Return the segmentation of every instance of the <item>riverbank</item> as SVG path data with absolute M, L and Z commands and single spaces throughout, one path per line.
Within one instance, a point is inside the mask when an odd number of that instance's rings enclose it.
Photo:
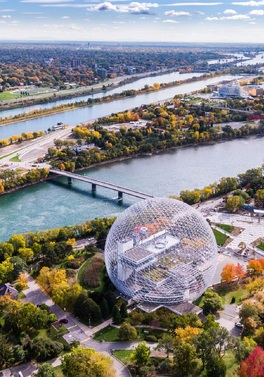
M 6 100 L 0 101 L 0 111 L 7 110 L 15 109 L 21 107 L 21 105 L 26 108 L 30 106 L 49 103 L 56 102 L 61 100 L 70 99 L 84 95 L 92 95 L 105 92 L 110 89 L 117 88 L 126 84 L 135 82 L 143 78 L 156 76 L 174 72 L 177 70 L 173 69 L 167 69 L 165 70 L 154 71 L 150 73 L 145 73 L 134 76 L 130 76 L 120 77 L 106 81 L 96 84 L 91 87 L 86 87 L 74 89 L 69 89 L 65 94 L 66 90 L 63 91 L 41 94 L 37 96 L 30 96 L 30 98 L 23 98 L 12 100 Z M 106 85 L 106 90 L 102 88 Z M 117 81 L 119 79 L 122 81 Z M 100 87 L 95 87 L 100 85 Z M 67 92 L 71 91 L 71 93 Z
M 250 135 L 246 136 L 240 137 L 235 137 L 231 139 L 220 140 L 216 141 L 214 140 L 210 140 L 198 143 L 194 143 L 182 145 L 174 146 L 167 149 L 156 150 L 151 153 L 139 153 L 132 155 L 119 157 L 112 159 L 94 163 L 89 166 L 77 169 L 74 171 L 77 172 L 87 171 L 114 164 L 119 163 L 130 160 L 144 157 L 148 157 L 165 154 L 178 150 L 187 149 L 191 149 L 199 147 L 214 146 L 212 145 L 220 144 L 238 139 L 244 140 L 249 139 L 253 137 L 257 137 L 258 135 Z M 33 183 L 29 183 L 19 186 L 13 188 L 4 192 L 0 192 L 0 196 L 7 195 L 19 190 L 36 185 L 43 182 L 59 178 L 59 176 L 55 177 L 53 176 L 49 176 L 41 180 Z M 46 168 L 47 164 L 42 165 L 42 163 L 38 163 L 38 169 Z M 263 137 L 262 135 L 258 137 Z M 36 167 L 33 168 L 36 169 Z
M 82 101 L 60 105 L 47 109 L 35 110 L 33 114 L 22 113 L 10 118 L 0 120 L 0 126 L 4 126 L 38 118 L 53 115 L 58 113 L 62 113 L 67 111 L 76 110 L 79 108 L 90 107 L 98 104 L 107 103 L 125 98 L 138 96 L 146 94 L 153 91 L 158 92 L 169 88 L 176 87 L 182 85 L 209 79 L 211 78 L 220 76 L 225 74 L 225 72 L 220 71 L 216 73 L 215 72 L 197 77 L 190 78 L 180 81 L 175 81 L 161 84 L 157 87 L 151 86 L 147 88 L 143 88 L 138 90 L 130 90 L 124 91 L 120 93 L 110 94 L 106 97 L 90 98 L 86 101 Z M 107 92 L 107 90 L 103 92 Z

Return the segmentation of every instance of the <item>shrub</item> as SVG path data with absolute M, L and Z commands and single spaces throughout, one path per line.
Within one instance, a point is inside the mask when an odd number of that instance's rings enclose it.
M 83 273 L 83 280 L 84 284 L 90 287 L 97 288 L 100 284 L 100 274 L 104 265 L 104 262 L 100 255 L 95 255 L 91 260 L 90 262 L 85 269 Z

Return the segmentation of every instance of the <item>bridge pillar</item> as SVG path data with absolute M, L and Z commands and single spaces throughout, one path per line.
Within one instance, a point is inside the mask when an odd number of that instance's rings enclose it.
M 122 201 L 123 199 L 123 193 L 120 191 L 118 191 L 118 201 Z
M 92 193 L 95 194 L 96 192 L 96 184 L 92 183 Z
M 72 184 L 72 178 L 70 177 L 68 177 L 68 183 L 69 185 Z

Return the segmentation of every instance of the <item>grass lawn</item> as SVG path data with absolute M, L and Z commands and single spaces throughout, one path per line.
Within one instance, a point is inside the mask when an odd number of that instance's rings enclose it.
M 131 355 L 135 352 L 132 350 L 120 350 L 118 351 L 113 351 L 112 354 L 115 357 L 123 363 L 123 364 L 128 365 L 131 363 Z
M 215 236 L 217 245 L 223 246 L 227 240 L 228 238 L 228 237 L 219 231 L 215 229 L 212 229 Z
M 223 301 L 223 304 L 230 304 L 234 296 L 235 300 L 234 304 L 238 304 L 239 305 L 243 300 L 247 298 L 248 294 L 248 293 L 244 287 L 237 284 L 231 284 L 223 284 L 214 289 L 221 297 Z
M 258 245 L 256 246 L 263 251 L 264 251 L 264 242 Z
M 13 99 L 17 98 L 19 96 L 9 93 L 11 92 L 0 92 L 0 101 L 4 100 Z
M 21 161 L 18 155 L 13 157 L 10 159 L 10 161 L 15 162 L 21 162 Z
M 56 375 L 56 377 L 64 377 L 63 372 L 62 374 L 61 366 L 56 366 L 58 367 L 54 367 L 54 371 Z
M 96 341 L 100 341 L 101 340 L 110 342 L 111 341 L 118 341 L 118 333 L 119 329 L 114 327 L 108 326 L 107 327 L 101 330 L 94 334 L 94 338 Z
M 225 355 L 223 359 L 227 367 L 226 377 L 237 377 L 237 369 L 239 365 L 238 364 L 232 352 L 230 351 L 228 351 Z
M 218 227 L 226 231 L 227 232 L 232 233 L 233 229 L 234 231 L 234 226 L 233 226 L 226 224 L 216 224 Z

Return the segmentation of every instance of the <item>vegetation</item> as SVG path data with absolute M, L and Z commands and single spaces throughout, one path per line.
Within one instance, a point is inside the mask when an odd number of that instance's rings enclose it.
M 229 237 L 224 234 L 216 229 L 212 228 L 214 229 L 212 229 L 215 236 L 217 245 L 224 246 Z

